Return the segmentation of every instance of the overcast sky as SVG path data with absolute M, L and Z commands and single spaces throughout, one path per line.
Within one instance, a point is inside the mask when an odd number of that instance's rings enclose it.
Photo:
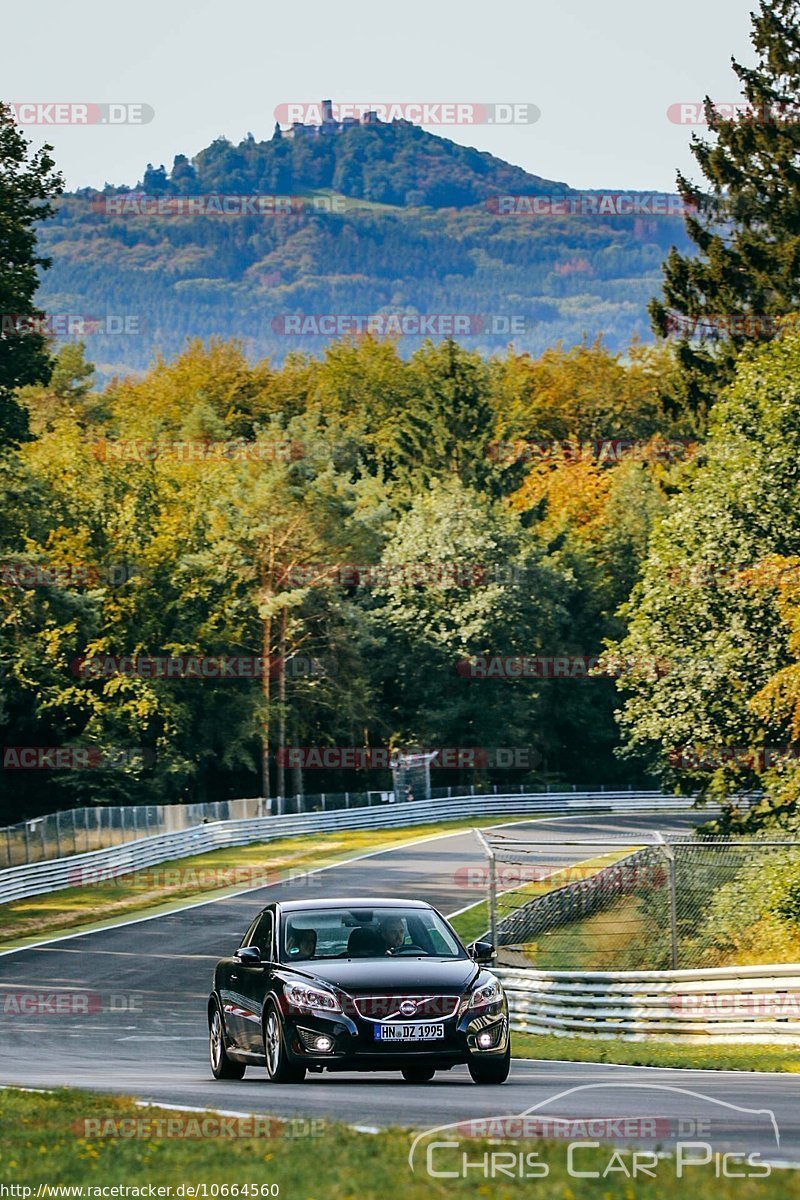
M 706 92 L 718 103 L 740 98 L 729 57 L 752 62 L 749 13 L 757 0 L 606 0 L 504 0 L 406 0 L 401 4 L 305 0 L 280 5 L 273 0 L 140 0 L 126 6 L 98 0 L 38 0 L 34 7 L 7 3 L 3 7 L 0 52 L 0 98 L 8 102 L 139 103 L 156 110 L 148 125 L 51 127 L 46 132 L 70 187 L 137 182 L 147 161 L 170 166 L 176 151 L 192 155 L 220 134 L 238 142 L 250 130 L 259 140 L 271 136 L 276 105 L 331 97 L 338 101 L 531 103 L 542 111 L 538 122 L 525 125 L 429 126 L 431 131 L 490 152 L 539 175 L 577 187 L 674 190 L 676 167 L 697 176 L 689 147 L 691 128 L 668 120 L 669 105 L 700 100 Z M 34 142 L 45 140 L 43 127 L 25 127 Z

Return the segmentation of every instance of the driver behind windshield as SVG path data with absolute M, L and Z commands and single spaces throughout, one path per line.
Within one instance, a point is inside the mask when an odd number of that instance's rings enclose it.
M 387 916 L 380 923 L 380 933 L 386 947 L 386 953 L 393 953 L 402 946 L 405 940 L 405 928 L 403 918 L 396 916 Z

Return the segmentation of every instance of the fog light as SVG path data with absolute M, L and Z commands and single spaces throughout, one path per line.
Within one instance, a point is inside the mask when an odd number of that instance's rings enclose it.
M 477 1041 L 479 1047 L 484 1049 L 491 1048 L 494 1043 L 494 1036 L 492 1032 L 488 1031 L 485 1031 L 478 1035 Z
M 333 1043 L 331 1037 L 324 1035 L 316 1037 L 314 1044 L 316 1049 L 321 1052 L 329 1052 L 332 1048 Z

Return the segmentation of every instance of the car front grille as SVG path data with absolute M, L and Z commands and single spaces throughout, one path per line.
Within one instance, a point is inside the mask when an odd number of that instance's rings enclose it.
M 460 1001 L 460 995 L 422 994 L 395 994 L 380 994 L 354 997 L 353 1001 L 357 1014 L 364 1019 L 376 1022 L 390 1020 L 405 1021 L 447 1019 L 455 1015 Z

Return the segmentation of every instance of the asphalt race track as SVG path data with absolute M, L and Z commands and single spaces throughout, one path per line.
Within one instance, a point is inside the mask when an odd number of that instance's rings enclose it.
M 524 1060 L 515 1060 L 508 1084 L 490 1089 L 473 1085 L 464 1067 L 440 1074 L 429 1084 L 413 1087 L 394 1074 L 311 1074 L 303 1085 L 269 1085 L 262 1068 L 249 1068 L 244 1081 L 213 1081 L 207 1062 L 206 1005 L 214 961 L 234 950 L 255 912 L 270 899 L 344 895 L 417 897 L 450 914 L 482 898 L 483 892 L 464 887 L 465 867 L 483 865 L 482 850 L 471 832 L 424 838 L 421 842 L 367 856 L 304 877 L 194 906 L 175 912 L 0 955 L 0 1083 L 39 1087 L 70 1085 L 123 1093 L 173 1105 L 340 1120 L 371 1128 L 391 1124 L 425 1128 L 492 1116 L 511 1116 L 534 1109 L 539 1118 L 653 1117 L 665 1149 L 679 1137 L 709 1142 L 717 1149 L 756 1153 L 773 1162 L 800 1164 L 800 1087 L 795 1075 L 695 1072 Z M 642 829 L 685 829 L 691 817 L 660 814 L 528 822 L 505 827 L 512 836 L 547 840 L 536 860 L 553 867 L 586 858 L 592 849 L 559 844 L 559 838 L 604 838 L 639 830 L 633 841 L 643 842 Z M 89 1012 L 70 1015 L 16 1015 L 2 999 L 10 993 L 45 992 L 51 988 L 89 994 Z M 612 1126 L 602 1139 L 653 1145 L 646 1132 L 615 1138 Z

